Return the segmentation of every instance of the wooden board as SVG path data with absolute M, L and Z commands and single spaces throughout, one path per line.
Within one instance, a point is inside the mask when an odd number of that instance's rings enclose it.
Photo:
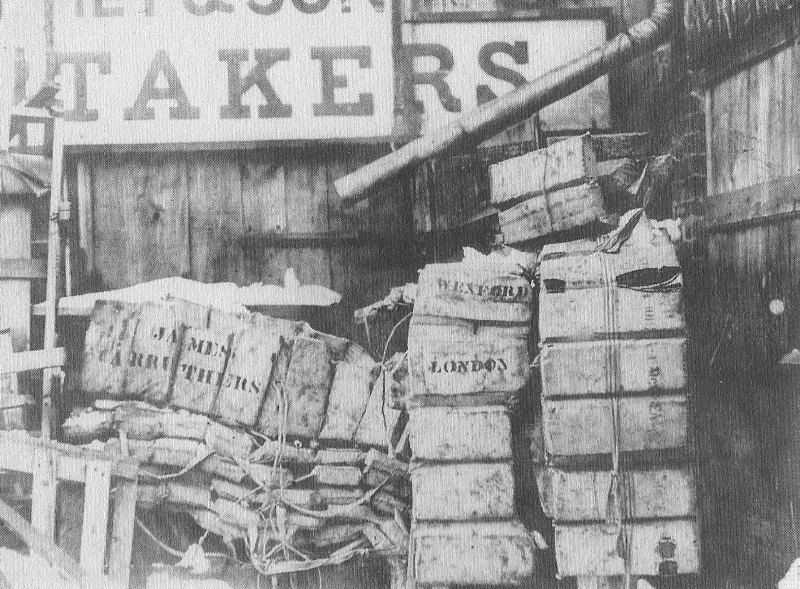
M 598 162 L 623 158 L 644 159 L 652 154 L 649 135 L 645 133 L 619 133 L 617 134 L 592 134 L 591 139 Z M 552 136 L 547 139 L 549 145 L 569 139 L 570 136 Z
M 511 204 L 523 198 L 527 198 L 583 183 L 597 177 L 596 158 L 589 134 L 566 139 L 544 148 L 494 164 L 490 169 L 491 201 L 494 205 Z
M 559 456 L 573 456 L 611 453 L 615 429 L 613 423 L 618 423 L 618 445 L 621 452 L 682 448 L 688 444 L 688 403 L 685 396 L 669 395 L 658 397 L 637 397 L 617 399 L 600 399 L 596 398 L 580 399 L 545 400 L 543 404 L 543 424 L 545 447 L 548 454 Z
M 541 351 L 542 394 L 546 397 L 576 397 L 588 395 L 671 392 L 683 390 L 687 385 L 686 359 L 687 343 L 685 338 L 623 340 L 542 344 Z
M 83 393 L 96 398 L 115 398 L 123 396 L 125 371 L 138 315 L 136 306 L 120 302 L 98 301 L 94 307 L 86 334 L 79 380 L 79 387 Z
M 508 410 L 500 405 L 487 407 L 426 407 L 410 409 L 408 427 L 410 432 L 409 437 L 413 459 L 419 461 L 457 461 L 512 460 L 511 422 Z
M 498 586 L 519 585 L 530 579 L 533 573 L 536 554 L 532 538 L 520 523 L 479 522 L 470 523 L 416 524 L 412 530 L 412 566 L 416 582 L 423 586 L 480 585 Z
M 629 571 L 632 575 L 641 576 L 696 573 L 700 570 L 699 532 L 697 522 L 690 519 L 625 524 L 622 530 L 630 546 L 629 560 Z M 609 576 L 624 575 L 626 571 L 625 561 L 619 552 L 620 529 L 603 524 L 576 524 L 572 525 L 557 525 L 555 529 L 555 551 L 559 574 L 563 576 Z
M 552 233 L 582 226 L 605 218 L 606 214 L 601 190 L 596 180 L 592 180 L 576 186 L 561 188 L 545 194 L 534 196 L 498 214 L 499 220 L 505 243 L 510 244 L 532 240 Z
M 416 315 L 411 320 L 408 337 L 411 397 L 437 396 L 457 404 L 460 397 L 470 396 L 493 397 L 503 400 L 526 386 L 529 373 L 528 337 L 529 329 L 527 325 L 501 326 L 484 324 L 477 326 L 471 321 L 420 316 Z
M 415 314 L 461 318 L 482 321 L 499 321 L 521 323 L 529 321 L 531 317 L 532 289 L 529 283 L 519 275 L 519 270 L 516 266 L 497 264 L 473 265 L 462 263 L 452 264 L 429 264 L 420 272 L 418 293 L 415 303 Z
M 444 464 L 418 465 L 413 468 L 411 477 L 414 501 L 412 508 L 414 521 L 462 521 L 480 519 L 511 519 L 514 515 L 514 478 L 510 461 L 491 463 Z
M 286 378 L 291 358 L 294 338 L 284 338 L 277 353 L 270 381 L 266 391 L 258 423 L 258 431 L 271 438 L 277 438 L 283 426 L 284 414 L 288 405 L 285 401 L 283 384 Z
M 696 512 L 695 476 L 689 467 L 679 468 L 672 467 L 660 469 L 626 469 L 621 472 L 619 486 L 620 502 L 625 520 L 683 517 L 693 516 Z M 537 484 L 540 500 L 545 514 L 556 522 L 605 522 L 608 512 L 612 475 L 611 470 L 597 470 L 577 471 L 543 467 L 537 474 Z

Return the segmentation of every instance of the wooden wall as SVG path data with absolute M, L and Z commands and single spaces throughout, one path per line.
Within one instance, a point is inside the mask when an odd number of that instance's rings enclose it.
M 800 218 L 797 214 L 800 175 L 800 47 L 793 45 L 708 87 L 706 99 L 706 130 L 708 146 L 708 189 L 705 220 L 707 254 L 704 267 L 694 269 L 688 288 L 693 315 L 689 318 L 697 346 L 693 360 L 698 378 L 696 427 L 701 451 L 706 538 L 705 553 L 714 557 L 706 563 L 720 579 L 757 578 L 760 584 L 776 584 L 797 554 L 792 542 L 784 542 L 800 524 L 794 511 L 800 502 L 800 443 L 795 432 L 800 431 L 800 371 L 777 363 L 785 353 L 800 347 Z M 769 311 L 771 301 L 781 301 L 783 313 Z
M 791 187 L 800 168 L 800 49 L 793 46 L 715 85 L 709 90 L 708 147 L 709 266 L 711 270 L 711 289 L 717 297 L 712 306 L 715 316 L 715 333 L 720 333 L 725 322 L 729 323 L 725 349 L 737 350 L 730 358 L 732 365 L 747 371 L 751 365 L 770 365 L 794 347 L 800 347 L 800 222 L 793 214 L 796 196 Z M 782 315 L 772 315 L 767 307 L 773 299 L 783 300 L 786 310 Z
M 415 280 L 417 265 L 413 250 L 411 208 L 398 193 L 343 209 L 332 185 L 333 180 L 381 154 L 383 148 L 340 146 L 323 148 L 282 148 L 242 151 L 85 154 L 74 157 L 76 202 L 91 211 L 87 269 L 95 278 L 92 288 L 114 289 L 161 277 L 180 275 L 205 282 L 231 281 L 243 286 L 258 281 L 281 284 L 287 267 L 294 268 L 301 283 L 326 285 L 344 296 L 329 329 L 352 336 L 362 333 L 352 326 L 352 310 L 386 296 L 390 287 Z

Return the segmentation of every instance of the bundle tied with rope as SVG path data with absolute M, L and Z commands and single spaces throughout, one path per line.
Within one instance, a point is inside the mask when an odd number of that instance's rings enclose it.
M 94 331 L 85 357 L 93 363 L 83 376 L 95 375 L 112 347 L 120 351 L 138 371 L 134 378 L 125 361 L 112 389 L 97 386 L 86 391 L 96 398 L 91 407 L 76 410 L 64 423 L 64 436 L 73 443 L 105 441 L 106 452 L 129 455 L 140 462 L 139 506 L 154 513 L 174 512 L 190 535 L 192 520 L 206 531 L 195 545 L 201 550 L 210 533 L 228 545 L 227 558 L 244 559 L 262 574 L 281 574 L 337 564 L 360 555 L 404 555 L 411 498 L 407 465 L 395 455 L 403 452 L 401 410 L 393 406 L 391 390 L 404 387 L 401 357 L 377 362 L 353 342 L 313 330 L 305 324 L 205 308 L 194 314 L 168 300 L 165 312 L 152 312 L 144 319 L 139 307 L 103 302 L 92 317 Z M 143 349 L 141 363 L 131 349 L 137 333 L 148 333 L 170 342 L 158 349 L 163 362 Z M 146 395 L 137 383 L 157 383 L 158 395 Z M 156 529 L 157 517 L 147 527 L 150 536 L 166 544 Z M 166 367 L 168 375 L 147 373 Z

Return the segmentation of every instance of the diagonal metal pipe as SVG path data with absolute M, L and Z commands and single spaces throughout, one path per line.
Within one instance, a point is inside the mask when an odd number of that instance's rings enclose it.
M 335 181 L 335 188 L 343 201 L 352 203 L 369 198 L 370 191 L 394 177 L 408 167 L 458 147 L 477 144 L 530 117 L 543 108 L 575 92 L 621 65 L 654 48 L 666 39 L 673 30 L 675 18 L 675 0 L 657 0 L 651 15 L 600 47 L 521 86 L 512 91 L 465 114 L 446 125 L 405 145 L 401 148 Z

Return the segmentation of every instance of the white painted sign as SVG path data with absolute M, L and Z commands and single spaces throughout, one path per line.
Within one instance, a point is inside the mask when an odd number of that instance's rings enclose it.
M 544 20 L 530 21 L 419 23 L 405 25 L 404 34 L 406 49 L 412 62 L 415 96 L 424 105 L 423 133 L 442 125 L 481 104 L 578 57 L 603 44 L 607 38 L 606 23 L 601 20 Z M 544 109 L 540 114 L 542 126 L 549 130 L 585 129 L 595 127 L 610 128 L 610 102 L 607 76 L 581 90 Z
M 387 136 L 392 129 L 394 102 L 391 20 L 391 5 L 383 0 L 59 0 L 54 3 L 54 45 L 61 64 L 60 77 L 66 110 L 65 137 L 66 145 L 219 143 L 276 140 L 350 139 Z

